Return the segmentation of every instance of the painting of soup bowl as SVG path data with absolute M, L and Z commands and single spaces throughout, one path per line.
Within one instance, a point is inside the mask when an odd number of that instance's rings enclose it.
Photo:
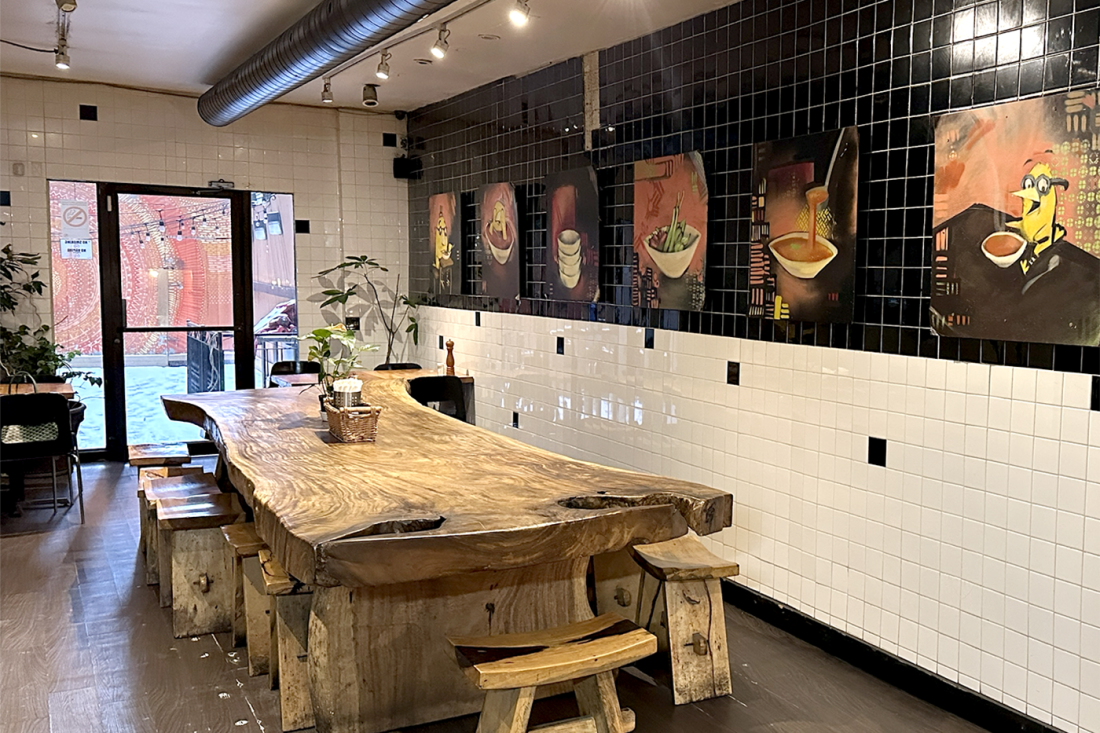
M 836 256 L 839 250 L 833 243 L 821 236 L 817 236 L 811 249 L 807 232 L 791 232 L 769 242 L 769 249 L 783 269 L 796 278 L 805 279 L 814 279 Z

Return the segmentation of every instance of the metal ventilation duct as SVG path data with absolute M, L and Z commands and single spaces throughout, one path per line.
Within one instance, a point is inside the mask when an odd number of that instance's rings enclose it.
M 198 111 L 203 120 L 214 126 L 224 126 L 349 60 L 358 54 L 414 24 L 417 20 L 450 4 L 454 0 L 325 0 L 296 23 L 205 92 L 198 101 Z

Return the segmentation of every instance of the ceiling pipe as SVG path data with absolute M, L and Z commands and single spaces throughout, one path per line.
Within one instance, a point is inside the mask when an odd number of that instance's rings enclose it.
M 410 27 L 422 18 L 450 5 L 455 0 L 324 0 L 319 5 L 204 93 L 198 100 L 198 110 L 202 119 L 213 126 L 224 126 L 341 65 L 365 50 Z

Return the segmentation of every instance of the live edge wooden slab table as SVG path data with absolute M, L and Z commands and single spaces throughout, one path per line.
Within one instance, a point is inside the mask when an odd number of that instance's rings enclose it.
M 732 496 L 701 485 L 573 460 L 464 423 L 417 404 L 408 394 L 406 379 L 367 380 L 363 400 L 383 407 L 376 443 L 343 444 L 330 437 L 313 392 L 273 389 L 162 397 L 169 417 L 203 427 L 214 439 L 230 480 L 254 512 L 257 532 L 291 575 L 314 587 L 308 642 L 311 695 L 318 731 L 375 733 L 477 712 L 483 695 L 465 679 L 451 657 L 447 637 L 528 632 L 591 618 L 585 579 L 589 558 L 640 542 L 658 542 L 684 535 L 689 528 L 707 535 L 731 524 Z

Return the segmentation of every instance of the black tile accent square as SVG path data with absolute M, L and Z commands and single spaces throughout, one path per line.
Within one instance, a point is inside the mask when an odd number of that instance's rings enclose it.
M 644 332 L 644 349 L 654 349 L 654 328 L 646 328 Z
M 1096 411 L 1100 411 L 1100 375 L 1095 375 L 1092 377 L 1091 388 L 1091 410 Z
M 98 121 L 98 109 L 96 105 L 89 105 L 81 104 L 79 107 L 79 119 L 86 121 Z
M 295 219 L 295 234 L 310 234 L 310 221 L 302 219 Z
M 9 190 L 0 190 L 0 206 L 8 207 L 11 206 L 11 194 Z
M 476 311 L 475 316 L 475 324 L 476 328 L 481 326 L 481 313 Z
M 360 318 L 355 316 L 345 317 L 344 323 L 347 330 L 352 331 L 360 331 L 361 325 Z
M 887 443 L 886 439 L 873 437 L 869 437 L 868 442 L 868 464 L 886 467 L 886 455 Z
M 519 413 L 513 410 L 512 417 L 512 427 L 519 429 Z
M 558 336 L 556 340 L 556 353 L 559 355 L 564 355 L 565 343 L 564 337 Z
M 398 142 L 396 133 L 382 133 L 382 145 L 385 147 L 397 147 Z
M 441 351 L 445 348 L 443 335 L 439 335 L 438 338 L 438 347 Z
M 727 371 L 726 380 L 728 385 L 739 385 L 740 381 L 740 366 L 739 362 L 729 361 L 727 363 Z

